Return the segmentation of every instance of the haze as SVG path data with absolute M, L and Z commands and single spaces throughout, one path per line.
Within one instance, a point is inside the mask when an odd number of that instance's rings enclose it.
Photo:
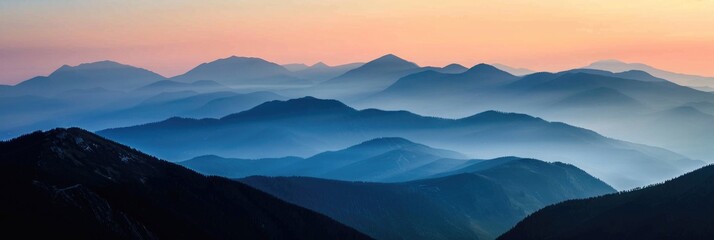
M 714 75 L 714 70 L 706 65 L 714 61 L 714 32 L 710 31 L 714 23 L 714 2 L 705 0 L 667 1 L 512 1 L 508 4 L 491 1 L 362 1 L 303 0 L 299 1 L 73 1 L 11 1 L 0 1 L 0 84 L 13 84 L 37 75 L 46 75 L 63 64 L 75 65 L 80 63 L 109 59 L 150 69 L 166 76 L 181 74 L 197 64 L 232 54 L 246 56 L 259 56 L 278 63 L 313 63 L 321 61 L 331 64 L 368 61 L 385 53 L 394 53 L 423 65 L 445 65 L 454 61 L 468 66 L 481 62 L 501 63 L 516 67 L 553 71 L 582 66 L 596 60 L 613 58 L 631 62 L 643 62 L 662 69 L 704 75 Z

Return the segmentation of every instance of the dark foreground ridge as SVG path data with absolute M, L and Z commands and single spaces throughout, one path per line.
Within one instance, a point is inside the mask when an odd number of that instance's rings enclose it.
M 714 239 L 714 204 L 714 166 L 710 165 L 661 184 L 637 190 L 607 195 L 590 199 L 567 201 L 541 210 L 528 217 L 498 239 L 504 240 L 517 239 L 521 240 L 536 239 L 548 239 L 552 240 L 567 239 L 629 239 L 633 240 L 642 239 Z
M 0 196 L 0 223 L 4 236 L 22 236 L 27 239 L 33 239 L 49 237 L 67 239 L 367 239 L 368 237 L 327 217 L 285 202 L 243 184 L 220 177 L 206 177 L 174 164 L 154 158 L 81 129 L 71 128 L 32 133 L 0 144 L 0 185 L 4 193 Z

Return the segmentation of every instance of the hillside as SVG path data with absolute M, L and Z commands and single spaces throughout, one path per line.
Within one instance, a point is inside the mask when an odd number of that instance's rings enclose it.
M 6 236 L 23 236 L 27 238 L 108 239 L 233 239 L 237 238 L 258 239 L 366 239 L 363 235 L 324 216 L 281 201 L 271 196 L 240 183 L 217 177 L 206 177 L 176 165 L 154 158 L 122 145 L 112 142 L 80 129 L 72 128 L 32 133 L 0 144 L 0 184 L 5 194 L 0 199 L 0 222 Z
M 445 177 L 398 183 L 383 183 L 349 182 L 299 177 L 251 177 L 238 180 L 288 201 L 322 213 L 378 239 L 492 239 L 508 229 L 525 216 L 544 206 L 568 199 L 589 197 L 614 192 L 612 188 L 582 171 L 570 165 L 558 163 L 550 163 L 529 159 L 508 159 L 507 161 L 499 160 L 490 160 L 475 165 L 484 164 L 491 161 L 498 162 L 477 171 L 470 171 Z
M 714 166 L 708 166 L 663 183 L 640 189 L 581 200 L 568 201 L 545 208 L 528 217 L 498 239 L 506 240 L 511 239 L 527 240 L 532 239 L 551 239 L 555 240 L 564 239 L 674 239 L 710 239 L 714 235 L 714 231 L 711 227 L 714 223 L 711 217 L 714 212 L 714 208 L 711 204 L 714 200 Z

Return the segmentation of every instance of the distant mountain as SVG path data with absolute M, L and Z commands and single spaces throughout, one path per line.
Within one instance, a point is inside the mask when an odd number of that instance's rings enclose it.
M 423 67 L 422 70 L 431 70 L 442 73 L 455 74 L 457 74 L 465 72 L 469 69 L 459 64 L 455 64 L 450 64 L 446 66 L 442 67 L 430 67 L 432 66 Z
M 706 127 L 679 123 L 654 129 L 634 131 L 630 126 L 646 126 L 650 114 L 691 103 L 714 103 L 714 94 L 678 85 L 660 78 L 654 77 L 642 71 L 634 71 L 615 73 L 601 70 L 585 69 L 576 69 L 557 73 L 537 73 L 521 77 L 502 85 L 473 85 L 480 79 L 478 75 L 469 76 L 465 74 L 455 75 L 440 74 L 435 72 L 421 72 L 404 77 L 385 90 L 357 101 L 350 104 L 360 108 L 375 108 L 395 110 L 407 110 L 418 114 L 453 118 L 464 117 L 475 112 L 493 110 L 525 113 L 592 129 L 611 137 L 666 148 L 690 157 L 713 161 L 714 147 L 701 145 L 698 141 L 711 142 L 713 138 L 665 138 L 661 136 L 671 136 L 672 129 L 681 129 L 674 135 L 682 136 Z
M 631 70 L 620 72 L 612 72 L 603 70 L 591 69 L 581 68 L 583 69 L 574 69 L 561 72 L 558 74 L 578 73 L 582 73 L 612 77 L 619 78 L 636 80 L 650 82 L 667 82 L 667 80 L 665 79 L 655 77 L 648 73 L 643 71 L 637 70 Z
M 279 99 L 285 99 L 284 97 L 270 92 L 258 92 L 241 94 L 233 92 L 219 91 L 217 92 L 200 93 L 190 92 L 166 92 L 150 98 L 136 105 L 129 107 L 113 111 L 105 112 L 84 118 L 80 121 L 81 125 L 96 128 L 153 122 L 176 116 L 201 118 L 212 117 L 220 117 L 232 113 L 246 110 L 256 106 L 264 102 Z
M 707 77 L 685 74 L 671 72 L 659 69 L 640 63 L 627 63 L 616 60 L 601 60 L 593 63 L 583 68 L 600 69 L 615 72 L 622 72 L 632 70 L 638 70 L 647 72 L 650 74 L 676 83 L 682 85 L 694 87 L 714 87 L 714 77 Z
M 602 196 L 588 199 L 568 201 L 544 208 L 528 217 L 498 239 L 513 239 L 525 240 L 532 239 L 645 239 L 709 239 L 714 237 L 714 231 L 711 227 L 714 223 L 711 217 L 714 211 L 710 204 L 714 201 L 714 166 L 708 166 L 668 181 L 641 189 Z
M 436 149 L 401 138 L 378 138 L 341 150 L 324 152 L 308 158 L 289 157 L 261 159 L 246 159 L 224 158 L 213 155 L 203 156 L 177 163 L 201 173 L 209 175 L 216 175 L 231 178 L 240 178 L 254 175 L 271 176 L 303 176 L 352 181 L 393 182 L 420 179 L 478 162 L 480 160 L 466 160 L 466 155 L 446 150 Z
M 632 138 L 637 137 L 644 139 L 657 139 L 660 145 L 675 149 L 690 156 L 705 160 L 712 161 L 712 136 L 714 136 L 714 115 L 703 112 L 698 107 L 704 109 L 700 102 L 700 106 L 686 104 L 681 106 L 675 107 L 660 111 L 644 114 L 636 124 L 629 124 L 630 127 L 623 126 L 612 131 L 621 131 L 626 134 L 633 134 Z
M 181 82 L 170 80 L 164 80 L 162 81 L 158 81 L 139 88 L 135 90 L 135 92 L 144 93 L 158 93 L 167 92 L 190 91 L 204 92 L 219 91 L 230 91 L 231 89 L 217 82 L 209 80 L 201 80 L 189 83 Z
M 279 65 L 259 58 L 241 57 L 231 56 L 231 57 L 220 59 L 207 63 L 203 63 L 183 74 L 172 78 L 174 80 L 184 82 L 191 82 L 201 80 L 212 80 L 230 87 L 243 88 L 252 88 L 281 85 L 282 86 L 298 86 L 311 85 L 310 81 L 294 77 L 292 73 L 285 68 Z
M 349 182 L 297 177 L 251 177 L 238 180 L 287 201 L 327 215 L 377 239 L 492 239 L 509 229 L 522 218 L 542 207 L 568 199 L 590 197 L 615 192 L 612 188 L 574 166 L 560 163 L 547 163 L 537 160 L 512 158 L 505 160 L 490 160 L 475 165 L 485 164 L 492 161 L 497 162 L 477 171 L 472 171 L 440 178 L 422 180 L 400 183 L 381 183 Z
M 611 88 L 602 87 L 576 93 L 561 100 L 553 104 L 552 108 L 561 113 L 571 110 L 574 114 L 578 114 L 575 112 L 591 112 L 597 109 L 601 110 L 601 115 L 615 115 L 626 113 L 630 113 L 644 112 L 650 109 L 646 105 L 631 97 L 626 95 L 619 91 Z
M 111 90 L 131 90 L 157 81 L 164 80 L 164 77 L 148 70 L 118 63 L 111 61 L 99 61 L 101 62 L 86 63 L 75 66 L 64 65 L 46 77 L 36 77 L 22 82 L 11 88 L 5 89 L 3 93 L 4 96 L 35 95 L 47 97 L 67 90 L 101 88 Z
M 289 71 L 293 72 L 303 70 L 309 67 L 308 65 L 301 63 L 296 63 L 292 64 L 284 64 L 280 66 L 282 66 Z
M 355 143 L 385 136 L 401 137 L 428 145 L 451 149 L 481 159 L 512 155 L 533 157 L 571 163 L 580 167 L 620 189 L 636 187 L 664 180 L 703 165 L 701 161 L 694 161 L 680 155 L 661 149 L 610 139 L 591 131 L 556 122 L 549 122 L 526 115 L 490 111 L 459 119 L 449 119 L 426 117 L 403 111 L 386 111 L 374 109 L 358 110 L 349 107 L 338 101 L 306 98 L 267 102 L 249 110 L 217 119 L 201 119 L 173 118 L 160 122 L 131 127 L 102 130 L 99 134 L 168 159 L 187 159 L 197 156 L 213 154 L 229 157 L 248 158 L 271 158 L 287 156 L 310 156 L 328 150 L 345 148 Z
M 357 68 L 350 70 L 339 76 L 321 83 L 317 88 L 322 90 L 314 92 L 324 97 L 341 97 L 350 96 L 379 91 L 394 83 L 398 78 L 423 70 L 417 65 L 392 54 L 388 54 L 371 61 Z
M 176 115 L 177 116 L 199 118 L 215 118 L 246 110 L 268 101 L 281 100 L 286 100 L 286 97 L 270 92 L 260 91 L 262 92 L 256 92 L 241 94 L 214 99 L 209 101 L 197 108 L 185 111 Z
M 464 72 L 459 74 L 450 74 L 431 71 L 422 72 L 410 75 L 402 78 L 378 95 L 375 96 L 379 102 L 379 99 L 406 96 L 413 98 L 426 98 L 440 96 L 446 92 L 452 95 L 469 94 L 480 88 L 489 88 L 504 85 L 513 82 L 519 78 L 486 64 L 478 64 Z
M 714 88 L 713 87 L 701 86 L 699 87 L 692 87 L 695 89 L 702 91 L 710 92 L 714 92 Z
M 337 77 L 344 74 L 349 71 L 357 68 L 365 64 L 363 63 L 353 63 L 341 65 L 333 66 L 329 66 L 321 62 L 315 64 L 304 69 L 294 71 L 295 75 L 301 78 L 306 79 L 317 82 L 323 82 L 330 79 Z
M 98 237 L 105 239 L 227 239 L 238 238 L 261 239 L 366 239 L 364 235 L 322 215 L 282 201 L 238 182 L 216 177 L 205 177 L 179 166 L 154 158 L 122 145 L 112 142 L 80 129 L 72 128 L 33 133 L 0 144 L 0 184 L 6 197 L 0 198 L 1 223 L 4 227 L 4 234 L 29 238 L 92 239 Z
M 523 76 L 531 74 L 536 73 L 536 71 L 524 68 L 516 68 L 501 64 L 493 64 L 491 65 L 501 70 L 509 73 L 516 76 Z

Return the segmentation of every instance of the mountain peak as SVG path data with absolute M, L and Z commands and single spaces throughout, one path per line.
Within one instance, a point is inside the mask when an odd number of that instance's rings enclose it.
M 443 68 L 467 68 L 463 66 L 463 65 L 455 63 L 454 63 L 447 65 Z
M 417 65 L 393 54 L 387 54 L 369 62 L 364 65 L 375 64 L 397 64 L 414 65 L 414 67 L 418 67 Z
M 108 60 L 101 61 L 86 63 L 82 63 L 76 66 L 64 65 L 57 69 L 53 74 L 55 73 L 67 71 L 86 70 L 112 69 L 123 68 L 133 68 L 131 66 Z
M 467 70 L 464 74 L 468 75 L 473 76 L 481 81 L 494 81 L 492 82 L 497 83 L 510 82 L 519 78 L 507 72 L 497 68 L 491 65 L 483 63 L 480 63 Z
M 397 146 L 414 145 L 418 145 L 418 144 L 404 138 L 398 137 L 380 137 L 382 138 L 377 138 L 365 141 L 355 146 L 370 146 L 375 145 L 379 146 L 388 145 Z
M 300 117 L 309 115 L 335 114 L 356 112 L 356 110 L 339 101 L 330 99 L 320 99 L 310 96 L 299 98 L 283 101 L 281 100 L 277 100 L 266 102 L 246 111 L 226 116 L 223 119 L 229 120 L 243 118 L 283 118 Z
M 326 68 L 330 67 L 326 64 L 320 61 L 320 62 L 315 63 L 315 64 L 309 67 L 313 68 Z
M 500 72 L 507 73 L 491 65 L 483 63 L 480 63 L 472 67 L 467 71 L 470 72 Z
M 544 121 L 544 120 L 529 115 L 517 113 L 504 112 L 500 111 L 490 110 L 488 111 L 482 112 L 465 118 L 459 119 L 460 121 L 475 122 L 475 121 L 482 122 L 500 122 L 522 120 L 537 120 Z
M 613 63 L 626 64 L 626 62 L 620 60 L 614 59 L 602 59 L 604 60 L 600 60 L 593 62 L 593 64 L 598 63 Z

